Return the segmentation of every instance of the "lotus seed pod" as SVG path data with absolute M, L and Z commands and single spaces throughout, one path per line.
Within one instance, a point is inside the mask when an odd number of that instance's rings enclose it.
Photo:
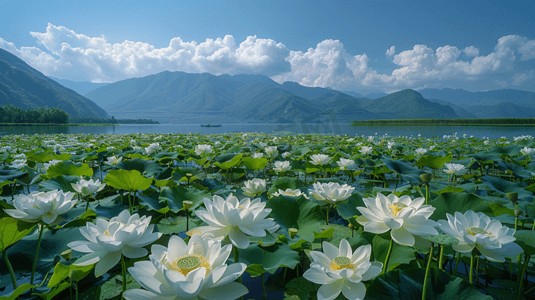
M 514 192 L 510 192 L 512 193 L 507 193 L 506 196 L 513 204 L 516 204 L 517 202 L 518 197 L 518 193 Z
M 69 260 L 71 259 L 72 249 L 68 249 L 64 251 L 60 254 L 64 259 Z
M 296 235 L 298 233 L 298 229 L 294 228 L 289 228 L 288 231 L 290 235 L 290 239 L 291 238 L 293 239 Z
M 429 183 L 432 179 L 432 174 L 428 173 L 423 173 L 425 174 L 421 174 L 420 177 L 425 183 Z
M 192 201 L 186 200 L 185 201 L 184 199 L 183 204 L 185 210 L 189 210 L 193 205 Z
M 352 224 L 350 224 L 349 223 L 348 228 L 353 229 L 356 227 Z
M 524 210 L 519 209 L 515 209 L 514 212 L 516 217 L 518 217 L 522 215 L 523 211 Z

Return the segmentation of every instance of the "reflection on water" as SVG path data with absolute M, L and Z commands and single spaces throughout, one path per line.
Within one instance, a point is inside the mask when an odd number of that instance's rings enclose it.
M 333 134 L 353 136 L 358 135 L 368 136 L 372 135 L 407 136 L 416 136 L 420 134 L 424 137 L 440 137 L 457 133 L 458 137 L 464 134 L 481 138 L 485 137 L 494 138 L 504 137 L 511 138 L 516 136 L 527 135 L 535 136 L 535 127 L 517 127 L 469 126 L 353 126 L 332 122 L 324 123 L 268 124 L 224 124 L 220 127 L 202 127 L 198 124 L 133 124 L 113 126 L 0 126 L 1 134 L 31 135 L 36 134 L 123 134 L 150 133 L 195 133 L 214 134 L 238 132 L 251 132 L 266 133 L 281 132 Z

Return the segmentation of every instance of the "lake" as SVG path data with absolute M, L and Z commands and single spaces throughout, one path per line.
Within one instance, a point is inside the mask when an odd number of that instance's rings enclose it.
M 456 134 L 461 137 L 464 133 L 468 136 L 496 138 L 504 136 L 508 138 L 524 135 L 535 136 L 535 127 L 491 126 L 350 126 L 350 124 L 327 123 L 269 124 L 254 123 L 236 124 L 224 124 L 220 127 L 202 127 L 198 124 L 132 124 L 112 126 L 0 126 L 0 134 L 13 134 L 17 135 L 24 134 L 108 134 L 164 133 L 193 133 L 216 134 L 238 132 L 253 132 L 264 133 L 283 132 L 332 134 L 353 136 L 358 135 L 368 136 L 372 135 L 407 136 L 416 136 L 420 134 L 424 137 L 439 137 Z

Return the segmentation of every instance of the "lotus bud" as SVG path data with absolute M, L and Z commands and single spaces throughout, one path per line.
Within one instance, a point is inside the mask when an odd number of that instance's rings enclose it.
M 518 194 L 519 193 L 513 192 L 509 193 L 507 193 L 506 196 L 513 204 L 517 204 Z
M 189 210 L 193 205 L 192 201 L 186 200 L 183 201 L 183 206 L 185 210 Z
M 349 228 L 353 230 L 354 228 L 355 230 L 355 226 L 353 224 L 349 224 L 348 227 Z
M 291 238 L 293 239 L 296 235 L 298 233 L 298 229 L 294 228 L 289 228 L 288 231 L 290 235 L 290 239 Z
M 522 215 L 523 211 L 524 210 L 519 209 L 515 209 L 514 211 L 515 217 L 518 217 Z
M 69 260 L 71 259 L 72 249 L 68 249 L 64 251 L 60 254 L 64 259 Z
M 423 173 L 425 174 L 421 174 L 420 177 L 427 185 L 432 179 L 432 174 L 428 173 Z
M 185 176 L 189 178 L 193 176 L 193 174 L 191 173 L 186 173 Z

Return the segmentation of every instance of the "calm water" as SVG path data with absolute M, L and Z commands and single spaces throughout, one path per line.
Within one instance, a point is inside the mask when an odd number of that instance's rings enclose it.
M 503 127 L 481 126 L 351 126 L 347 124 L 338 124 L 303 123 L 299 124 L 222 124 L 222 127 L 203 128 L 198 124 L 165 124 L 102 126 L 29 126 L 25 127 L 9 126 L 0 126 L 0 134 L 57 134 L 61 133 L 68 134 L 118 134 L 153 133 L 195 133 L 214 134 L 236 132 L 253 132 L 264 133 L 283 132 L 335 134 L 353 136 L 357 135 L 361 136 L 380 135 L 388 134 L 390 136 L 416 136 L 420 134 L 424 137 L 440 137 L 457 133 L 458 137 L 465 134 L 481 138 L 485 137 L 496 138 L 504 136 L 508 138 L 524 135 L 535 136 L 535 127 Z

